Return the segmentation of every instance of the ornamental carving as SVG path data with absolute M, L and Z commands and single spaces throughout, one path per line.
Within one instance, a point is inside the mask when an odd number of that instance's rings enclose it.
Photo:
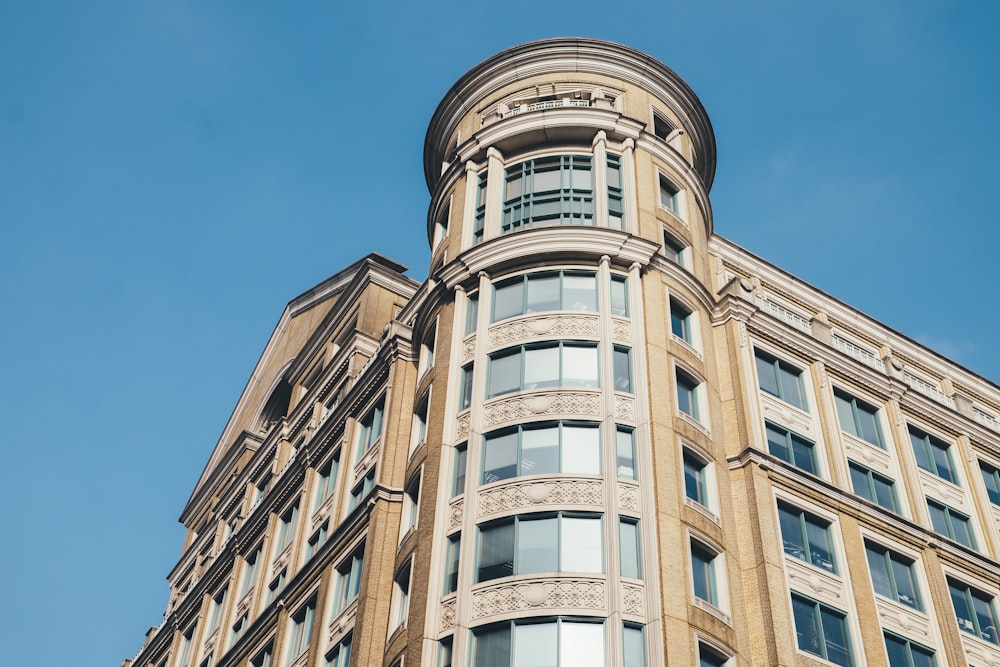
M 597 315 L 548 316 L 517 320 L 495 326 L 489 330 L 489 348 L 503 347 L 524 341 L 540 338 L 599 338 L 599 320 Z
M 619 483 L 618 491 L 619 493 L 619 505 L 621 509 L 639 512 L 639 499 L 638 488 L 631 485 Z
M 877 610 L 881 626 L 904 636 L 918 637 L 931 635 L 932 630 L 929 619 L 926 615 L 885 599 L 876 599 Z
M 459 440 L 463 440 L 468 437 L 470 430 L 471 413 L 467 412 L 465 414 L 459 415 L 456 421 L 456 438 Z
M 631 398 L 619 396 L 615 396 L 615 419 L 635 422 L 635 401 Z
M 449 520 L 449 530 L 460 527 L 462 523 L 464 515 L 464 498 L 460 498 L 450 503 Z
M 288 544 L 283 550 L 274 560 L 272 568 L 272 577 L 275 576 L 288 565 L 292 549 L 292 544 Z
M 579 392 L 567 393 L 546 392 L 518 396 L 496 401 L 484 407 L 483 423 L 486 427 L 536 416 L 561 415 L 595 417 L 600 415 L 600 395 L 596 393 L 583 393 Z
M 1000 667 L 1000 650 L 991 644 L 989 644 L 966 632 L 961 632 L 963 645 L 965 649 L 968 664 L 983 665 L 986 667 Z
M 632 329 L 630 321 L 616 318 L 612 320 L 612 332 L 613 340 L 617 342 L 631 343 L 631 333 Z
M 622 608 L 624 613 L 639 616 L 644 615 L 644 592 L 643 587 L 629 584 L 622 584 Z
M 541 579 L 501 584 L 473 592 L 472 601 L 472 618 L 476 619 L 526 610 L 543 609 L 559 610 L 564 609 L 605 610 L 606 606 L 605 593 L 605 583 L 601 581 L 572 579 Z
M 842 434 L 845 451 L 849 458 L 860 462 L 872 469 L 883 473 L 890 474 L 890 457 L 888 453 L 861 441 L 846 433 Z
M 535 505 L 586 505 L 599 506 L 603 505 L 603 482 L 599 480 L 544 480 L 517 482 L 480 492 L 478 499 L 478 515 L 482 516 Z
M 442 631 L 446 631 L 455 627 L 457 614 L 456 609 L 457 599 L 453 597 L 442 604 L 441 611 L 441 624 L 440 628 Z
M 474 335 L 463 341 L 462 352 L 462 359 L 463 363 L 474 358 L 476 349 L 476 336 Z
M 381 443 L 380 441 L 374 444 L 362 457 L 355 466 L 355 478 L 359 479 L 364 476 L 368 469 L 374 466 L 379 454 Z
M 790 581 L 790 588 L 804 593 L 820 601 L 842 608 L 845 603 L 844 584 L 840 578 L 790 557 L 785 558 L 787 576 Z

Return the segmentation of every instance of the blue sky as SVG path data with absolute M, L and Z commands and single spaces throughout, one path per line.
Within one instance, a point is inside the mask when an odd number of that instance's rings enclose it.
M 178 557 L 184 530 L 175 521 L 286 301 L 368 252 L 376 251 L 407 264 L 420 281 L 427 270 L 422 142 L 434 106 L 455 80 L 475 63 L 511 45 L 543 37 L 579 35 L 619 41 L 650 53 L 680 73 L 700 96 L 715 125 L 720 162 L 713 192 L 716 232 L 993 380 L 1000 381 L 1000 356 L 996 352 L 996 197 L 1000 128 L 997 122 L 1000 2 L 951 0 L 688 2 L 381 2 L 153 0 L 143 2 L 8 0 L 0 3 L 0 330 L 0 399 L 9 409 L 2 470 L 5 602 L 0 608 L 0 635 L 9 665 L 116 666 L 140 647 L 146 628 L 159 623 L 168 597 L 165 576 Z

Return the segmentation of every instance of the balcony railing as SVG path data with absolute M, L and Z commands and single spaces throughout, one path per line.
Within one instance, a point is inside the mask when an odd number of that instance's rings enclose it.
M 952 398 L 930 383 L 909 373 L 904 373 L 904 380 L 915 390 L 935 400 L 951 407 L 954 407 L 954 402 Z
M 812 326 L 810 321 L 803 317 L 784 307 L 765 298 L 757 296 L 756 303 L 761 309 L 782 320 L 794 327 L 812 335 Z
M 564 99 L 543 101 L 519 105 L 502 112 L 500 117 L 509 118 L 524 113 L 554 108 L 569 107 L 588 107 L 592 106 L 591 100 L 580 99 L 562 98 Z
M 834 335 L 833 340 L 834 347 L 848 355 L 872 367 L 884 372 L 885 370 L 885 364 L 883 360 L 877 357 L 871 352 L 849 341 Z

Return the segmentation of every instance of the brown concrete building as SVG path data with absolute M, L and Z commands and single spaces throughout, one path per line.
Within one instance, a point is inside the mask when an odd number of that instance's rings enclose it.
M 188 532 L 163 620 L 131 663 L 134 667 L 561 666 L 1000 666 L 1000 388 L 714 234 L 709 195 L 717 157 L 710 119 L 692 90 L 669 68 L 630 47 L 587 39 L 553 39 L 515 47 L 476 66 L 450 89 L 431 120 L 423 159 L 431 200 L 426 229 L 432 255 L 430 276 L 418 285 L 387 259 L 371 254 L 292 301 L 279 322 L 182 514 Z

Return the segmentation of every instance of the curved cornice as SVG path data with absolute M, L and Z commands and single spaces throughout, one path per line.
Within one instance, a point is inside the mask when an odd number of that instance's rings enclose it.
M 671 103 L 673 111 L 678 115 L 695 148 L 696 161 L 695 168 L 709 190 L 714 177 L 716 162 L 716 148 L 714 134 L 709 117 L 695 93 L 675 72 L 647 54 L 617 43 L 585 38 L 554 38 L 519 45 L 492 56 L 474 67 L 454 84 L 441 101 L 432 117 L 425 140 L 424 157 L 425 178 L 430 192 L 434 194 L 444 160 L 447 142 L 463 118 L 481 105 L 484 100 L 501 88 L 524 78 L 560 72 L 597 74 L 614 77 L 650 91 L 663 101 Z

